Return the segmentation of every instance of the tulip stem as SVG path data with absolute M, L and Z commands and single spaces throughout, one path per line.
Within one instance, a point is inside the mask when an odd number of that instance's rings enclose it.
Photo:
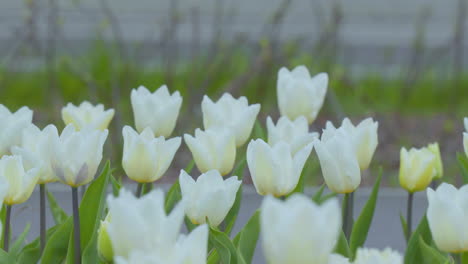
M 73 206 L 74 236 L 74 259 L 75 259 L 74 263 L 77 264 L 81 264 L 81 247 L 80 242 L 81 244 L 80 231 L 80 221 L 78 203 L 78 191 L 77 187 L 71 187 L 72 189 L 72 200 Z
M 143 189 L 144 183 L 138 183 L 136 193 L 136 197 L 139 198 L 141 197 Z
M 348 241 L 350 239 L 353 222 L 354 198 L 354 192 L 350 192 L 352 193 L 347 193 L 344 195 L 343 222 L 343 230 Z
M 413 201 L 414 195 L 412 192 L 408 192 L 407 209 L 407 218 L 406 225 L 407 223 L 406 237 L 406 241 L 408 242 L 411 236 L 412 232 L 412 215 Z
M 3 247 L 4 251 L 8 252 L 9 248 L 10 232 L 10 227 L 11 211 L 12 205 L 6 205 L 6 210 L 5 225 L 3 235 L 4 235 L 3 238 L 4 242 Z
M 453 253 L 452 256 L 455 264 L 462 264 L 462 254 L 464 253 Z
M 40 243 L 41 255 L 45 247 L 46 239 L 46 214 L 45 209 L 46 211 L 45 205 L 46 201 L 44 200 L 46 199 L 45 194 L 45 184 L 41 184 L 39 185 L 40 191 Z

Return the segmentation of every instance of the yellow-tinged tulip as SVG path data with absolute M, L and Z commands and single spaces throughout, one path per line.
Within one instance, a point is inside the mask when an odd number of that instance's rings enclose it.
M 427 148 L 423 148 L 419 149 L 412 148 L 408 151 L 404 148 L 402 148 L 400 154 L 400 167 L 399 178 L 400 184 L 403 188 L 412 193 L 423 190 L 429 185 L 433 178 L 436 173 L 437 163 L 437 158 L 435 154 Z
M 310 198 L 302 194 L 294 194 L 285 201 L 268 196 L 264 199 L 261 208 L 260 219 L 263 250 L 269 264 L 284 264 L 288 263 L 301 264 L 328 264 L 329 257 L 335 247 L 341 227 L 341 211 L 337 199 L 333 198 L 320 205 L 315 204 Z
M 320 73 L 313 77 L 311 77 L 309 71 L 305 66 L 302 65 L 295 68 L 291 71 L 284 67 L 279 70 L 277 84 L 277 94 L 279 110 L 282 116 L 287 116 L 290 120 L 294 120 L 300 116 L 305 116 L 307 119 L 309 124 L 313 122 L 321 109 L 326 95 L 328 83 L 328 75 L 325 73 Z
M 113 259 L 113 255 L 114 257 L 111 241 L 109 235 L 107 231 L 107 227 L 111 220 L 111 217 L 109 213 L 108 214 L 105 219 L 100 222 L 100 226 L 98 232 L 97 245 L 98 253 L 101 259 L 105 261 L 106 262 L 111 262 Z
M 468 185 L 464 185 L 459 190 L 450 184 L 442 183 L 435 192 L 431 187 L 427 189 L 428 206 L 427 213 L 427 217 L 432 236 L 437 247 L 443 251 L 453 253 L 468 251 L 468 216 L 467 212 L 468 204 Z
M 427 148 L 434 154 L 436 158 L 435 163 L 435 173 L 434 178 L 436 179 L 440 179 L 443 175 L 443 165 L 441 156 L 440 151 L 439 145 L 436 141 L 436 143 L 429 144 Z
M 78 106 L 73 105 L 72 103 L 68 103 L 65 107 L 62 108 L 62 119 L 66 125 L 73 124 L 77 130 L 81 130 L 85 128 L 103 130 L 107 129 L 114 115 L 115 110 L 111 109 L 105 110 L 103 104 L 92 105 L 89 101 L 84 101 Z
M 22 131 L 32 123 L 33 111 L 27 107 L 23 107 L 13 113 L 9 111 L 6 107 L 0 104 L 0 156 L 11 154 L 10 151 L 12 146 L 16 146 L 21 143 Z
M 352 264 L 403 264 L 403 256 L 398 252 L 389 248 L 386 248 L 383 250 L 368 248 L 359 248 L 357 251 L 355 260 Z
M 210 129 L 203 131 L 199 129 L 195 129 L 195 137 L 188 134 L 184 134 L 184 139 L 193 156 L 196 165 L 200 172 L 205 173 L 211 170 L 218 170 L 223 176 L 228 174 L 233 169 L 235 161 L 236 153 L 235 137 L 228 129 Z
M 213 102 L 208 96 L 204 96 L 201 107 L 202 108 L 204 128 L 207 129 L 219 127 L 227 128 L 235 133 L 237 147 L 243 146 L 249 138 L 255 123 L 255 121 L 260 110 L 260 104 L 248 105 L 248 101 L 246 97 L 242 96 L 236 100 L 230 93 L 224 93 L 220 99 L 216 102 Z
M 162 177 L 169 167 L 181 143 L 181 138 L 178 137 L 166 140 L 163 136 L 155 138 L 151 128 L 147 127 L 141 134 L 139 134 L 129 126 L 124 126 L 123 131 L 124 143 L 122 165 L 128 177 L 137 182 L 144 183 L 154 182 Z
M 20 156 L 16 155 L 12 156 L 5 155 L 0 160 L 0 181 L 8 183 L 8 187 L 4 197 L 4 203 L 8 205 L 20 204 L 26 201 L 30 197 L 39 178 L 39 172 L 40 168 L 36 167 L 36 165 L 27 161 Z
M 138 89 L 133 89 L 131 93 L 131 102 L 133 110 L 136 130 L 141 133 L 145 128 L 150 127 L 155 134 L 156 137 L 162 136 L 166 138 L 170 137 L 176 125 L 177 120 L 182 103 L 182 98 L 177 90 L 171 95 L 166 85 L 163 85 L 153 93 L 143 86 L 138 87 Z

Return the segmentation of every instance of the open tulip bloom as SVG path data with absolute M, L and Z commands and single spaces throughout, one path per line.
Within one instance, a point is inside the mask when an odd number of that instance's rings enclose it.
M 23 107 L 13 113 L 9 111 L 6 107 L 1 104 L 0 105 L 0 158 L 4 155 L 10 154 L 10 148 L 21 144 L 22 130 L 29 126 L 32 123 L 33 111 L 27 107 Z
M 94 129 L 103 130 L 107 129 L 114 115 L 115 110 L 111 109 L 105 110 L 103 104 L 92 105 L 89 101 L 84 101 L 78 106 L 73 105 L 72 103 L 68 103 L 65 107 L 62 108 L 62 119 L 66 125 L 73 124 L 77 130 L 88 128 Z
M 137 131 L 141 133 L 145 128 L 150 127 L 157 137 L 162 136 L 166 138 L 170 137 L 176 125 L 177 120 L 182 103 L 182 98 L 177 90 L 171 95 L 166 85 L 163 85 L 153 93 L 143 86 L 138 87 L 138 89 L 133 89 L 131 93 L 131 102 L 134 116 L 135 124 Z
M 211 225 L 218 226 L 224 219 L 232 207 L 235 201 L 237 192 L 242 182 L 238 180 L 237 176 L 233 176 L 224 180 L 220 173 L 214 169 L 199 176 L 196 181 L 183 170 L 181 170 L 179 180 L 182 196 L 184 202 L 186 214 L 193 224 L 204 224 L 208 220 Z
M 225 93 L 217 102 L 213 102 L 209 97 L 205 95 L 201 104 L 203 116 L 203 120 L 204 128 L 207 129 L 219 127 L 226 128 L 234 132 L 237 147 L 243 146 L 249 138 L 255 123 L 255 121 L 260 110 L 260 104 L 248 105 L 248 101 L 246 97 L 242 96 L 236 100 L 230 93 Z

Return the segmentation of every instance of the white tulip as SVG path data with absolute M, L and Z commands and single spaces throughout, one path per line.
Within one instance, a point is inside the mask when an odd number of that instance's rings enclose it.
M 13 113 L 8 110 L 5 106 L 0 104 L 0 157 L 4 155 L 10 154 L 10 148 L 17 145 L 21 144 L 22 130 L 27 127 L 32 123 L 33 111 L 26 107 L 22 107 L 17 111 Z
M 353 146 L 351 142 L 351 138 L 343 128 L 339 128 L 333 133 L 329 134 L 324 131 L 321 140 L 315 140 L 315 147 L 320 163 L 323 176 L 328 187 L 333 191 L 337 193 L 350 193 L 357 189 L 361 181 L 361 174 L 358 160 Z
M 88 183 L 94 179 L 99 165 L 102 159 L 103 147 L 108 134 L 108 130 L 103 130 L 105 131 L 86 129 L 78 131 L 77 132 L 72 124 L 66 126 L 55 145 L 53 163 L 54 172 L 59 181 L 73 187 L 77 187 Z
M 146 87 L 141 86 L 137 89 L 133 89 L 131 93 L 131 102 L 134 116 L 135 124 L 137 131 L 141 133 L 145 128 L 150 127 L 155 134 L 155 136 L 163 136 L 167 138 L 171 135 L 176 125 L 177 120 L 182 103 L 182 98 L 177 90 L 171 95 L 166 85 L 163 85 L 152 94 Z
M 312 150 L 313 145 L 309 144 L 293 155 L 290 145 L 285 142 L 281 141 L 272 146 L 260 139 L 250 141 L 247 150 L 247 162 L 254 185 L 257 191 L 261 195 L 271 194 L 277 197 L 286 195 L 292 192 L 298 184 L 302 170 Z
M 355 260 L 352 264 L 403 264 L 403 257 L 400 253 L 389 248 L 386 248 L 383 250 L 364 248 L 359 248 L 357 251 Z
M 9 185 L 5 194 L 3 202 L 8 205 L 20 204 L 26 201 L 30 197 L 39 178 L 39 169 L 36 164 L 28 162 L 18 155 L 11 156 L 5 155 L 0 160 L 0 182 L 5 182 Z
M 204 128 L 207 129 L 219 127 L 227 128 L 235 134 L 237 147 L 243 146 L 249 138 L 255 123 L 258 114 L 260 110 L 260 104 L 248 105 L 248 101 L 246 97 L 242 96 L 236 100 L 230 93 L 224 93 L 220 99 L 215 104 L 209 97 L 205 95 L 202 102 L 202 108 Z
M 65 107 L 62 108 L 62 119 L 66 125 L 73 124 L 77 130 L 81 130 L 85 128 L 104 130 L 108 128 L 109 124 L 114 116 L 115 111 L 112 109 L 105 110 L 103 104 L 92 105 L 89 101 L 84 101 L 78 106 L 73 105 L 72 103 L 68 103 Z
M 152 191 L 141 198 L 137 198 L 130 192 L 124 189 L 121 189 L 119 196 L 115 197 L 109 196 L 107 201 L 112 218 L 107 225 L 107 229 L 112 245 L 114 256 L 119 256 L 128 259 L 132 251 L 138 251 L 148 252 L 155 251 L 163 256 L 172 250 L 177 241 L 184 217 L 184 209 L 182 203 L 177 204 L 169 215 L 166 215 L 164 203 L 164 194 L 162 190 L 158 189 Z
M 218 170 L 222 175 L 226 175 L 233 169 L 236 155 L 236 151 L 235 138 L 231 132 L 225 129 L 211 129 L 203 131 L 199 129 L 195 129 L 195 137 L 188 134 L 184 134 L 184 139 L 192 154 L 196 165 L 200 172 L 204 173 L 210 170 Z
M 225 180 L 217 170 L 211 170 L 199 176 L 195 182 L 184 170 L 181 170 L 179 180 L 182 196 L 185 207 L 185 213 L 193 224 L 204 224 L 208 220 L 211 225 L 218 226 L 224 219 L 230 210 L 234 203 L 236 198 L 236 194 L 241 184 L 240 180 L 235 175 Z
M 309 132 L 309 126 L 306 118 L 303 116 L 298 117 L 297 119 L 293 121 L 289 120 L 287 116 L 280 117 L 276 125 L 276 127 L 272 120 L 268 115 L 267 120 L 268 143 L 272 146 L 280 141 L 284 141 L 291 145 L 292 152 L 295 153 L 307 145 L 313 142 L 313 140 L 318 138 L 319 134 L 314 132 L 312 133 Z
M 328 75 L 325 73 L 320 73 L 313 77 L 310 76 L 308 69 L 304 66 L 299 66 L 290 71 L 284 67 L 279 70 L 277 84 L 277 93 L 279 109 L 282 116 L 287 116 L 290 120 L 294 120 L 300 116 L 305 116 L 310 124 L 314 121 L 320 110 L 323 104 L 327 90 L 328 82 Z
M 404 148 L 401 149 L 400 156 L 400 166 L 399 177 L 400 185 L 405 189 L 411 193 L 424 190 L 431 182 L 435 175 L 436 177 L 437 171 L 438 161 L 436 155 L 426 147 L 419 149 L 412 148 L 408 151 Z
M 329 264 L 351 264 L 351 263 L 348 258 L 343 257 L 342 255 L 336 254 L 332 254 L 329 256 L 328 263 Z
M 341 128 L 344 129 L 349 136 L 358 160 L 361 170 L 366 170 L 369 166 L 375 151 L 378 144 L 378 122 L 374 122 L 372 118 L 368 118 L 362 121 L 355 127 L 347 117 L 342 121 Z M 331 122 L 327 122 L 326 129 L 324 129 L 322 137 L 326 138 L 331 136 L 336 130 L 336 129 Z
M 123 167 L 128 177 L 137 182 L 144 183 L 154 182 L 162 177 L 169 167 L 181 143 L 181 138 L 178 137 L 166 140 L 163 136 L 155 138 L 151 128 L 147 127 L 141 134 L 139 134 L 129 126 L 125 126 L 122 133 L 124 138 L 123 158 L 122 161 Z
M 32 124 L 24 129 L 23 132 L 21 147 L 12 146 L 12 152 L 13 154 L 22 156 L 24 159 L 32 161 L 40 167 L 38 184 L 44 184 L 57 181 L 58 179 L 55 175 L 52 164 L 54 153 L 54 145 L 59 139 L 57 128 L 53 125 L 46 126 L 42 131 L 35 125 Z
M 128 259 L 122 257 L 118 257 L 114 260 L 116 264 L 194 264 L 206 264 L 207 259 L 208 229 L 208 225 L 202 225 L 193 230 L 188 236 L 181 236 L 170 252 L 160 252 L 159 250 L 155 249 L 148 251 L 135 250 L 130 253 Z
M 269 264 L 283 264 L 287 263 L 302 264 L 327 264 L 329 257 L 335 246 L 341 227 L 341 212 L 337 199 L 333 198 L 325 202 L 321 205 L 317 205 L 308 197 L 302 194 L 294 194 L 284 202 L 269 196 L 264 199 L 261 208 L 260 220 L 264 254 Z
M 427 189 L 428 206 L 427 213 L 427 217 L 432 236 L 437 247 L 443 251 L 453 253 L 468 251 L 468 227 L 467 229 L 468 219 L 467 209 L 468 207 L 468 185 L 464 185 L 459 189 L 457 189 L 452 185 L 446 183 L 442 183 L 435 192 L 431 187 Z

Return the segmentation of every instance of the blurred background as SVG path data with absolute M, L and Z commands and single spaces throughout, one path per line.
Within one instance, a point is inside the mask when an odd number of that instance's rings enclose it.
M 355 123 L 369 116 L 379 121 L 379 146 L 369 175 L 374 175 L 379 165 L 383 166 L 386 173 L 384 183 L 390 186 L 398 185 L 399 151 L 401 147 L 422 146 L 438 140 L 444 158 L 446 181 L 454 181 L 459 172 L 456 162 L 456 153 L 462 151 L 462 117 L 468 116 L 468 4 L 466 0 L 353 0 L 197 0 L 28 0 L 18 1 L 0 0 L 0 102 L 14 111 L 24 104 L 35 110 L 35 122 L 41 127 L 51 122 L 61 127 L 60 110 L 68 101 L 77 104 L 86 100 L 116 109 L 107 150 L 115 166 L 120 167 L 121 127 L 133 124 L 130 102 L 130 90 L 142 84 L 153 91 L 166 83 L 171 91 L 179 90 L 185 99 L 175 135 L 182 135 L 202 126 L 200 103 L 204 93 L 217 100 L 223 92 L 247 96 L 250 103 L 261 103 L 260 124 L 264 126 L 266 115 L 278 116 L 276 100 L 276 80 L 278 70 L 283 66 L 291 68 L 304 63 L 312 73 L 327 72 L 331 79 L 325 105 L 311 129 L 320 131 L 328 119 L 337 125 L 348 115 Z M 168 181 L 192 159 L 183 145 L 174 166 L 174 171 L 164 178 Z M 314 156 L 308 170 L 310 184 L 322 183 L 319 167 Z M 254 137 L 262 134 L 257 125 Z M 366 177 L 363 182 L 372 182 L 373 177 Z

